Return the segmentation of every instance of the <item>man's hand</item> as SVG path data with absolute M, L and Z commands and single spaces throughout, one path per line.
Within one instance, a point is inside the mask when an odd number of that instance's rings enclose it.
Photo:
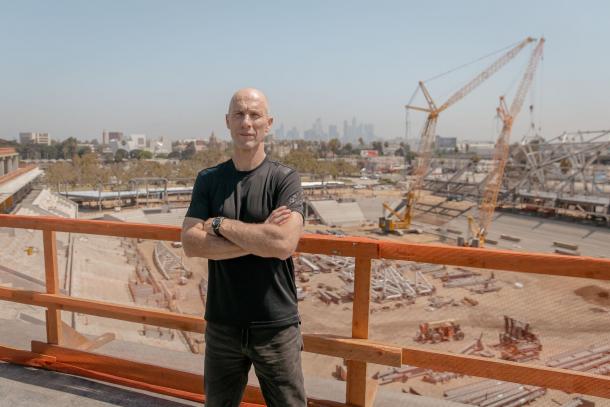
M 292 211 L 285 206 L 281 206 L 274 210 L 264 222 L 266 224 L 272 224 L 281 225 L 287 221 L 290 217 Z
M 211 236 L 216 236 L 212 226 L 212 222 L 214 218 L 209 218 L 204 222 L 203 227 L 204 231 L 208 234 L 213 235 Z

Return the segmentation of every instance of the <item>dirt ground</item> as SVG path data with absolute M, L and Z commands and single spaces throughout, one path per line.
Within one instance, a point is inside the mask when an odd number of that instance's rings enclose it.
M 496 293 L 476 294 L 465 288 L 444 288 L 440 281 L 427 277 L 436 287 L 435 295 L 454 299 L 458 306 L 448 306 L 430 312 L 427 297 L 418 297 L 414 304 L 398 301 L 371 304 L 370 339 L 399 346 L 415 346 L 458 353 L 482 334 L 486 346 L 498 343 L 498 335 L 503 329 L 505 315 L 530 324 L 534 333 L 538 335 L 542 343 L 540 359 L 526 363 L 541 364 L 551 356 L 573 349 L 610 341 L 610 283 L 585 279 L 547 276 L 512 272 L 495 271 L 494 275 L 502 289 Z M 340 291 L 344 285 L 336 273 L 310 274 L 310 282 L 299 284 L 311 292 L 299 305 L 304 333 L 328 333 L 351 336 L 352 303 L 326 304 L 311 294 L 320 283 Z M 457 342 L 445 342 L 433 345 L 416 343 L 413 338 L 421 322 L 456 318 L 465 334 L 465 339 Z M 189 292 L 177 301 L 186 313 L 203 315 L 203 304 L 198 294 L 198 283 L 201 278 L 207 278 L 207 260 L 183 257 L 188 268 L 195 274 L 184 289 Z M 443 398 L 443 391 L 481 379 L 469 377 L 454 379 L 444 384 L 429 384 L 416 377 L 405 383 L 394 383 L 380 387 L 379 391 L 399 391 L 412 388 L 426 396 Z M 331 379 L 336 365 L 342 363 L 341 359 L 307 353 L 303 353 L 303 366 L 306 377 L 317 377 Z M 438 236 L 429 234 L 397 236 L 381 236 L 373 233 L 376 228 L 372 226 L 368 228 L 342 228 L 347 234 L 397 241 L 428 242 L 439 243 Z M 554 406 L 570 399 L 570 395 L 557 391 L 551 391 L 533 403 L 537 406 Z M 476 299 L 479 303 L 475 306 L 461 304 L 464 295 Z M 587 397 L 601 406 L 610 406 L 610 400 Z M 371 365 L 368 372 L 369 376 L 387 367 Z M 311 232 L 327 227 L 313 224 L 305 230 Z M 491 271 L 477 270 L 484 276 L 489 276 Z M 365 190 L 360 194 L 370 197 L 371 191 Z M 178 254 L 183 256 L 182 249 L 172 249 Z M 413 278 L 409 271 L 404 271 L 405 277 Z M 149 246 L 144 246 L 152 253 L 152 241 Z M 388 198 L 397 196 L 388 191 Z M 500 352 L 494 351 L 498 358 Z
M 465 295 L 475 299 L 480 303 L 475 306 L 466 305 L 450 306 L 430 311 L 427 297 L 418 297 L 414 304 L 410 305 L 403 301 L 371 303 L 370 330 L 370 339 L 399 346 L 415 346 L 458 353 L 483 333 L 483 341 L 487 346 L 498 343 L 498 335 L 504 328 L 503 315 L 531 324 L 533 330 L 540 338 L 543 346 L 540 359 L 527 363 L 542 364 L 551 356 L 577 348 L 582 348 L 593 344 L 610 342 L 610 283 L 577 278 L 559 277 L 511 272 L 495 271 L 494 275 L 502 288 L 499 292 L 476 294 L 465 288 L 444 288 L 440 281 L 427 277 L 436 287 L 436 296 L 453 298 L 458 305 Z M 352 302 L 328 305 L 311 294 L 299 304 L 303 322 L 303 331 L 307 333 L 330 333 L 350 336 Z M 420 323 L 453 318 L 459 322 L 465 334 L 465 340 L 435 344 L 418 344 L 413 338 Z M 416 377 L 405 383 L 394 383 L 380 387 L 380 391 L 406 389 L 410 387 L 427 396 L 442 397 L 442 391 L 480 379 L 472 378 L 461 378 L 452 380 L 444 384 L 429 384 Z M 304 354 L 304 370 L 307 375 L 329 378 L 341 360 L 324 356 Z M 321 283 L 339 290 L 345 285 L 336 274 L 310 274 L 310 281 L 306 283 L 314 290 Z M 565 402 L 571 398 L 566 394 L 558 391 L 550 391 L 534 403 L 539 406 L 557 405 L 550 400 Z M 436 242 L 437 237 L 423 234 L 390 238 L 394 240 L 404 240 L 422 242 Z M 369 375 L 385 370 L 384 366 L 371 365 L 368 370 Z M 610 406 L 610 400 L 597 399 L 598 406 Z M 477 270 L 484 276 L 489 276 L 491 271 Z M 405 277 L 414 278 L 407 270 Z

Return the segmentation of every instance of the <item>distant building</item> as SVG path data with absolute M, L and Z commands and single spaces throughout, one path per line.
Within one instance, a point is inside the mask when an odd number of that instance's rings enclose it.
M 379 156 L 379 152 L 376 150 L 368 150 L 362 149 L 364 150 L 360 150 L 360 156 L 363 157 L 368 158 L 377 157 Z
M 435 147 L 437 150 L 446 151 L 450 150 L 453 151 L 456 149 L 457 145 L 457 138 L 455 137 L 442 137 L 437 135 L 435 139 Z
M 286 135 L 286 139 L 292 140 L 299 139 L 300 139 L 300 134 L 297 128 L 293 126 L 290 130 L 287 131 Z
M 0 148 L 0 177 L 1 177 L 19 168 L 19 155 L 14 148 L 10 148 L 4 147 L 6 148 Z
M 328 130 L 328 138 L 330 139 L 337 138 L 337 140 L 340 136 L 338 131 L 338 127 L 335 125 L 329 125 Z
M 38 144 L 51 145 L 51 139 L 48 133 L 30 132 L 21 132 L 19 135 L 19 139 L 21 144 Z
M 116 141 L 121 141 L 123 138 L 123 132 L 112 131 L 108 132 L 109 131 L 104 130 L 102 136 L 102 144 L 105 145 L 109 145 L 111 141 L 115 140 Z

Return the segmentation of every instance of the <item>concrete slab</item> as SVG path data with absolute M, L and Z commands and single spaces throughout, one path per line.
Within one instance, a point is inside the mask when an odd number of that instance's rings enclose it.
M 324 224 L 329 225 L 346 226 L 359 225 L 366 221 L 363 213 L 359 206 L 356 202 L 344 202 L 340 203 L 334 200 L 322 200 L 318 201 L 308 201 L 314 211 Z

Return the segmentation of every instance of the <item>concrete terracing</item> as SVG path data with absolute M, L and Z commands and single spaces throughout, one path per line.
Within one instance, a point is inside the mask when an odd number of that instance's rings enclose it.
M 19 156 L 14 148 L 0 148 L 0 178 L 9 173 L 19 168 Z
M 321 221 L 323 223 L 327 225 L 348 226 L 359 225 L 367 221 L 366 220 L 359 206 L 356 202 L 338 202 L 334 200 L 322 200 L 316 201 L 312 200 L 307 202 Z

